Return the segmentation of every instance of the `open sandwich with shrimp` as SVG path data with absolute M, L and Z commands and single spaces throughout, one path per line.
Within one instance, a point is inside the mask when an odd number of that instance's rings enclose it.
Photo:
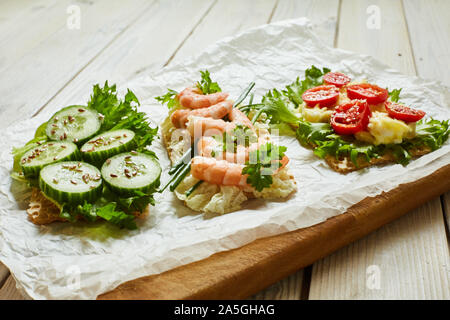
M 115 85 L 109 86 L 107 81 L 103 88 L 96 84 L 87 105 L 74 105 L 63 108 L 55 113 L 49 120 L 38 127 L 34 138 L 23 146 L 13 149 L 14 163 L 12 177 L 31 186 L 31 197 L 28 210 L 28 217 L 34 223 L 40 225 L 58 221 L 74 222 L 80 220 L 89 222 L 106 221 L 122 228 L 137 229 L 136 218 L 147 216 L 150 205 L 154 205 L 153 193 L 159 188 L 161 169 L 157 157 L 149 148 L 159 129 L 149 126 L 145 113 L 136 111 L 139 101 L 129 89 L 123 100 L 118 98 Z
M 222 91 L 219 85 L 211 80 L 209 71 L 201 71 L 201 80 L 194 85 L 179 92 L 169 89 L 168 93 L 155 99 L 169 107 L 169 116 L 161 126 L 162 135 L 172 166 L 169 172 L 171 178 L 164 188 L 169 187 L 189 208 L 210 215 L 222 214 L 238 210 L 245 201 L 251 198 L 278 199 L 287 197 L 296 190 L 296 183 L 288 168 L 289 158 L 285 155 L 286 147 L 276 145 L 272 141 L 268 126 L 262 123 L 253 123 L 238 107 L 247 96 L 253 87 L 253 82 L 234 102 L 228 94 Z
M 287 134 L 295 135 L 301 144 L 312 149 L 315 155 L 324 159 L 331 168 L 340 173 L 346 173 L 375 165 L 391 163 L 399 163 L 406 166 L 412 159 L 433 151 L 441 147 L 449 137 L 449 120 L 440 121 L 426 117 L 425 111 L 398 102 L 401 89 L 388 90 L 366 80 L 354 81 L 348 75 L 325 68 L 321 69 L 313 66 L 305 71 L 304 80 L 298 79 L 281 90 L 271 89 L 259 103 L 240 106 L 240 110 L 248 114 L 250 119 L 267 123 Z

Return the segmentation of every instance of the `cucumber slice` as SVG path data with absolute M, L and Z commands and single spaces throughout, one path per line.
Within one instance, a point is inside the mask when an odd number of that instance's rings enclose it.
M 161 168 L 155 157 L 145 154 L 132 151 L 126 153 L 122 153 L 106 160 L 101 169 L 102 176 L 107 186 L 113 191 L 119 194 L 127 196 L 133 196 L 138 191 L 145 193 L 149 193 L 154 192 L 160 183 Z
M 80 150 L 84 160 L 99 167 L 103 164 L 105 160 L 117 154 L 129 151 L 136 147 L 135 138 L 134 140 L 135 134 L 133 131 L 126 129 L 121 129 L 102 133 L 92 138 L 81 147 Z
M 54 114 L 47 124 L 46 131 L 47 136 L 52 140 L 67 140 L 79 144 L 84 142 L 98 132 L 101 126 L 102 118 L 97 111 L 83 106 L 73 105 L 62 109 Z
M 37 146 L 29 150 L 23 154 L 20 160 L 20 165 L 25 177 L 30 178 L 37 178 L 41 169 L 47 165 L 53 163 L 62 161 L 77 160 L 81 159 L 81 155 L 76 145 L 73 143 L 66 141 L 56 142 L 58 141 L 50 141 Z
M 77 204 L 85 202 L 83 201 L 93 202 L 101 195 L 102 189 L 102 181 L 100 171 L 94 166 L 87 163 L 74 161 L 67 161 L 51 164 L 46 166 L 40 171 L 39 186 L 42 191 L 47 196 L 60 204 L 66 203 L 71 204 Z

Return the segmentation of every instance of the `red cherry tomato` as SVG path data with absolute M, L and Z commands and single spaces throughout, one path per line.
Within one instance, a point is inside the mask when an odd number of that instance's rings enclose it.
M 365 83 L 361 84 L 357 84 L 353 85 L 347 87 L 347 94 L 350 99 L 365 99 L 370 104 L 378 104 L 383 102 L 387 100 L 388 96 L 388 91 L 375 85 Z
M 339 90 L 336 86 L 332 85 L 322 85 L 307 90 L 303 93 L 302 98 L 303 100 L 309 107 L 313 107 L 319 104 L 319 107 L 323 108 L 331 106 L 337 102 L 339 95 Z
M 367 127 L 371 113 L 370 109 L 366 100 L 352 100 L 336 107 L 334 112 L 331 117 L 331 125 L 335 132 L 339 134 L 346 135 L 354 134 L 361 131 L 365 130 Z
M 346 75 L 342 73 L 336 72 L 329 72 L 323 76 L 323 82 L 327 84 L 334 85 L 339 88 L 347 84 L 351 81 L 351 78 Z
M 385 107 L 390 117 L 396 119 L 401 120 L 407 122 L 416 122 L 421 119 L 425 116 L 425 112 L 421 110 L 411 108 L 404 105 L 388 101 L 385 103 Z

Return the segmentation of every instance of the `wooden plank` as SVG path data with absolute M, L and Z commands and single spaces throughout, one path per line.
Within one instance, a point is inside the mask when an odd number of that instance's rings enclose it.
M 448 15 L 450 11 L 450 1 L 444 0 L 436 0 L 432 1 L 426 0 L 409 0 L 403 2 L 410 37 L 418 73 L 422 77 L 433 79 L 437 79 L 443 82 L 448 86 L 450 85 L 450 75 L 449 71 L 450 59 L 450 43 L 449 39 L 450 33 L 450 25 Z
M 2 18 L 0 25 L 0 46 L 2 49 L 0 52 L 0 72 L 4 70 L 16 62 L 36 46 L 65 25 L 67 17 L 66 9 L 69 5 L 69 1 L 44 1 L 14 1 L 14 3 L 9 2 L 2 4 L 1 13 Z
M 4 264 L 0 262 L 0 288 L 1 288 L 9 274 L 9 273 L 8 269 L 4 266 Z
M 314 29 L 314 33 L 324 42 L 329 46 L 333 46 L 336 30 L 337 15 L 339 4 L 339 0 L 306 0 L 302 1 L 292 0 L 279 0 L 271 22 L 287 19 L 299 18 L 304 16 L 311 20 Z
M 314 264 L 309 299 L 450 299 L 448 275 L 448 253 L 442 213 L 439 198 L 435 199 L 410 213 L 351 245 Z
M 303 283 L 303 269 L 272 285 L 266 289 L 252 296 L 251 299 L 256 300 L 300 300 L 301 298 Z
M 405 74 L 411 75 L 415 75 L 415 70 L 412 52 L 409 42 L 408 34 L 406 25 L 402 11 L 402 6 L 400 0 L 365 0 L 361 1 L 355 0 L 342 0 L 339 22 L 339 30 L 337 40 L 337 47 L 370 55 L 377 59 L 390 65 Z M 377 12 L 379 12 L 380 24 L 378 29 L 376 24 L 377 16 Z
M 6 65 L 2 72 L 0 80 L 0 94 L 2 98 L 0 102 L 0 125 L 5 126 L 17 120 L 22 119 L 24 115 L 31 115 L 49 100 L 53 96 L 112 41 L 140 16 L 151 8 L 153 1 L 135 0 L 131 3 L 125 3 L 118 1 L 99 0 L 94 2 L 82 2 L 77 4 L 80 8 L 81 19 L 80 30 L 69 29 L 66 24 L 66 20 L 69 16 L 66 12 L 67 6 L 63 6 L 64 2 L 58 2 L 56 9 L 38 11 L 39 15 L 28 24 L 26 20 L 21 22 L 17 37 L 19 39 L 17 43 L 6 36 L 0 47 L 4 48 L 8 46 L 9 41 L 13 41 L 13 50 L 17 45 L 21 57 L 16 60 L 14 51 L 5 51 L 9 59 L 15 63 Z M 22 31 L 26 29 L 46 31 L 42 33 L 44 38 L 38 37 L 38 44 L 32 39 L 37 37 L 32 31 Z
M 450 33 L 450 24 L 447 16 L 450 11 L 450 1 L 444 0 L 435 0 L 431 2 L 426 0 L 411 0 L 403 2 L 404 9 L 417 69 L 420 76 L 430 79 L 442 81 L 445 85 L 450 86 L 450 74 L 447 69 L 450 64 L 450 43 L 448 40 Z M 442 203 L 448 207 L 444 207 L 444 212 L 447 222 L 447 233 L 450 234 L 450 212 L 448 204 L 450 203 L 450 192 L 442 196 Z
M 99 296 L 98 299 L 234 299 L 245 298 L 271 283 L 292 273 L 300 268 L 304 267 L 357 239 L 359 239 L 435 197 L 450 188 L 450 164 L 428 176 L 413 182 L 401 185 L 390 191 L 371 198 L 367 198 L 351 207 L 346 213 L 334 217 L 317 225 L 272 237 L 260 239 L 240 248 L 215 254 L 208 258 L 156 275 L 141 278 L 124 283 L 114 290 Z M 411 199 L 411 194 L 416 195 Z
M 233 35 L 243 30 L 263 24 L 268 22 L 275 7 L 276 0 L 256 1 L 226 0 L 218 0 L 216 4 L 209 13 L 196 28 L 193 33 L 175 54 L 172 60 L 176 61 L 201 52 L 205 47 L 225 37 Z
M 435 198 L 428 204 L 412 212 L 398 221 L 381 229 L 368 237 L 348 246 L 337 253 L 314 264 L 310 292 L 310 299 L 416 299 L 449 298 L 448 273 L 448 264 L 449 258 L 446 238 L 439 198 Z M 350 50 L 367 53 L 407 74 L 415 74 L 414 62 L 405 21 L 402 15 L 402 5 L 400 1 L 357 1 L 343 0 L 341 10 L 338 40 L 338 46 Z M 371 4 L 379 7 L 381 15 L 381 29 L 370 29 L 366 28 L 367 9 Z M 379 270 L 381 278 L 381 290 L 374 289 L 373 285 L 367 286 L 367 281 L 374 279 Z
M 450 192 L 448 192 L 441 197 L 442 201 L 443 208 L 444 214 L 446 221 L 446 226 L 448 238 L 450 234 L 449 230 L 450 224 Z
M 24 298 L 21 294 L 17 289 L 16 287 L 16 283 L 13 277 L 10 276 L 5 282 L 4 284 L 0 289 L 0 300 L 23 300 Z
M 339 1 L 337 0 L 332 1 L 328 0 L 308 0 L 300 2 L 295 0 L 279 0 L 269 22 L 274 22 L 292 18 L 306 17 L 310 19 L 313 24 L 314 31 L 318 37 L 328 45 L 332 47 L 335 38 L 337 17 L 338 13 Z M 299 299 L 303 296 L 307 296 L 309 292 L 303 290 L 304 269 L 302 269 L 251 297 L 253 299 L 265 299 L 269 300 L 273 299 L 280 300 L 284 299 L 291 300 Z
M 180 45 L 189 37 L 192 30 L 211 9 L 216 3 L 197 0 L 188 2 L 177 0 L 171 1 L 157 2 L 152 8 L 145 13 L 125 32 L 116 38 L 112 44 L 99 55 L 54 97 L 44 106 L 47 112 L 55 111 L 65 105 L 77 103 L 86 103 L 92 91 L 92 86 L 96 83 L 102 83 L 107 80 L 111 83 L 115 83 L 120 87 L 128 79 L 145 72 L 160 68 L 169 61 L 171 57 Z

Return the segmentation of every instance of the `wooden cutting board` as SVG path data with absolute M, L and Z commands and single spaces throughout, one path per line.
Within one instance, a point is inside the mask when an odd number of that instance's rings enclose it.
M 215 254 L 206 259 L 176 268 L 157 275 L 147 276 L 123 283 L 113 290 L 97 297 L 102 300 L 123 299 L 241 299 L 246 298 L 276 282 L 328 255 L 342 247 L 361 238 L 385 224 L 390 222 L 437 196 L 450 190 L 450 164 L 415 182 L 403 184 L 392 190 L 375 197 L 368 197 L 349 208 L 347 212 L 329 219 L 324 222 L 310 227 L 271 237 L 259 239 L 240 248 Z

